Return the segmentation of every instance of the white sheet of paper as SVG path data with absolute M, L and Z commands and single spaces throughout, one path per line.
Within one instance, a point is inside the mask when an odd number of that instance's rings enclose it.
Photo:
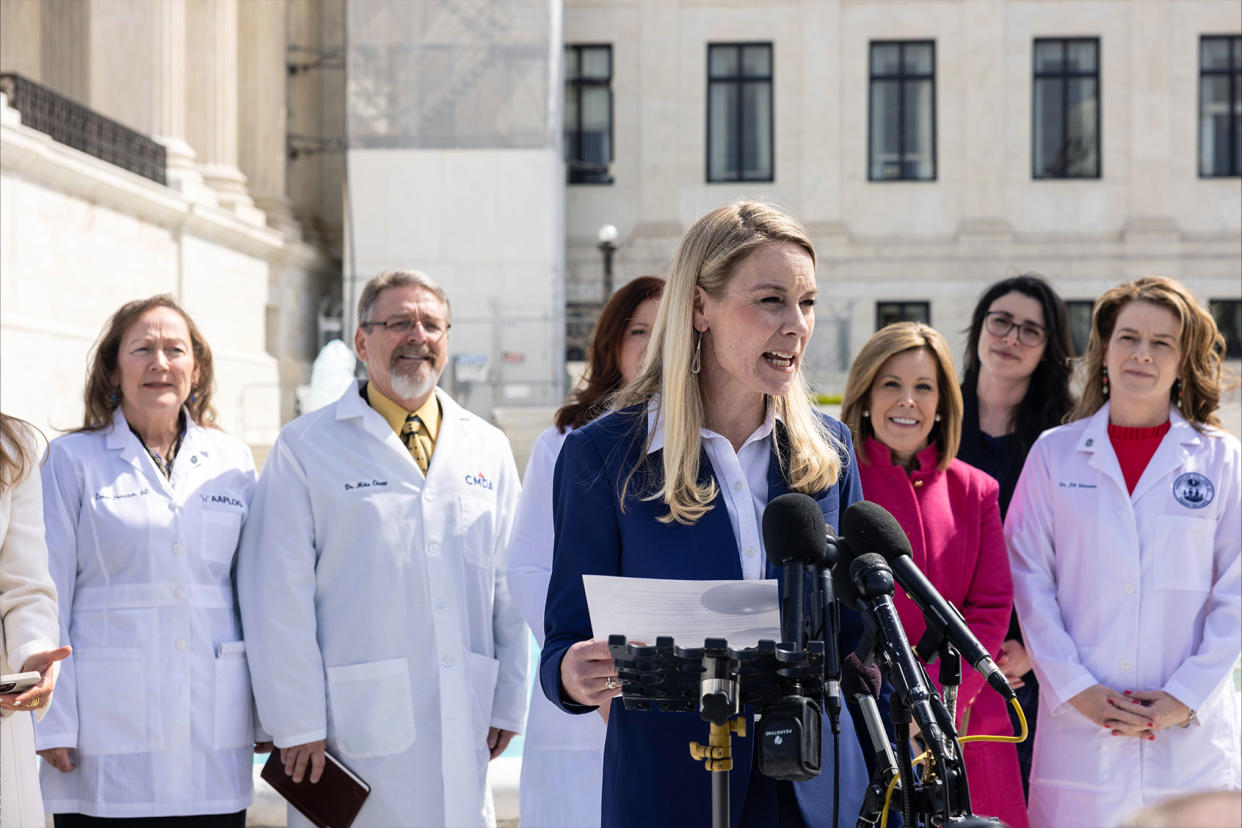
M 629 641 L 655 645 L 657 636 L 671 636 L 680 647 L 702 647 L 706 638 L 725 638 L 733 648 L 754 647 L 760 639 L 780 640 L 778 580 L 746 581 L 722 580 L 713 581 L 652 579 L 593 575 L 582 575 L 594 636 L 598 640 L 606 640 L 612 634 L 625 635 Z

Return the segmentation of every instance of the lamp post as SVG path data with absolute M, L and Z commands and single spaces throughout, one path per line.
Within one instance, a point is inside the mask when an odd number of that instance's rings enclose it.
M 613 256 L 617 248 L 616 241 L 618 237 L 618 230 L 613 224 L 604 224 L 599 229 L 597 234 L 598 242 L 598 247 L 603 257 L 603 304 L 608 301 L 613 291 L 613 281 L 612 264 Z

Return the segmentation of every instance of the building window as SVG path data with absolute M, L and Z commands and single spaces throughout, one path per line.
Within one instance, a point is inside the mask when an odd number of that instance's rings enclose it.
M 1099 38 L 1073 38 L 1068 39 L 1035 39 L 1034 44 L 1032 139 L 1032 174 L 1035 179 L 1100 178 Z
M 708 44 L 707 182 L 774 181 L 773 148 L 773 81 L 772 48 L 770 43 Z
M 1200 80 L 1199 169 L 1201 177 L 1236 177 L 1242 175 L 1242 36 L 1203 36 L 1200 42 Z
M 868 165 L 870 181 L 909 180 L 930 181 L 936 178 L 935 41 L 873 41 L 870 45 L 869 119 L 870 127 Z
M 1068 324 L 1075 355 L 1085 355 L 1089 337 L 1094 300 L 1067 300 Z
M 1237 359 L 1242 358 L 1242 300 L 1234 299 L 1210 299 L 1209 308 L 1218 328 L 1225 338 L 1226 344 L 1225 359 Z
M 612 53 L 610 45 L 566 45 L 565 53 L 564 149 L 570 183 L 612 183 L 611 166 L 613 158 L 612 111 Z
M 930 303 L 925 301 L 902 301 L 890 302 L 882 301 L 876 303 L 876 331 L 895 322 L 919 322 L 930 325 Z

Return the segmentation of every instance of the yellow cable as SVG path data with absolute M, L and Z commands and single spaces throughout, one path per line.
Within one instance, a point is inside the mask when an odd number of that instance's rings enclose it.
M 965 736 L 958 739 L 959 743 L 980 742 L 990 742 L 1019 743 L 1025 741 L 1029 734 L 1027 721 L 1020 705 L 1015 698 L 1008 701 L 1017 713 L 1020 726 L 1020 733 L 1016 736 L 983 735 Z M 896 774 L 890 781 L 887 787 L 881 817 L 880 828 L 887 828 L 887 820 L 893 794 L 900 777 Z M 925 751 L 912 760 L 911 764 L 915 765 L 925 761 L 930 757 L 930 751 Z
M 1016 736 L 985 735 L 963 736 L 958 741 L 963 744 L 973 742 L 990 742 L 1019 743 L 1025 741 L 1029 734 L 1027 721 L 1020 705 L 1016 699 L 1008 700 L 1018 715 L 1020 727 L 1020 733 Z

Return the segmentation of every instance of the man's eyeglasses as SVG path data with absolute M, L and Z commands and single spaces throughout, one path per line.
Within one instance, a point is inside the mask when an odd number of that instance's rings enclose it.
M 995 337 L 1003 339 L 1016 328 L 1018 332 L 1017 339 L 1020 344 L 1030 347 L 1038 347 L 1046 341 L 1047 335 L 1046 329 L 1041 326 L 1030 323 L 1019 323 L 1008 313 L 1001 311 L 993 311 L 985 314 L 985 326 L 988 332 Z
M 433 319 L 417 319 L 410 317 L 396 317 L 385 321 L 370 321 L 358 323 L 360 327 L 368 331 L 375 327 L 383 327 L 389 332 L 396 335 L 405 335 L 411 332 L 416 325 L 421 325 L 425 336 L 431 340 L 436 340 L 446 334 L 452 324 Z

